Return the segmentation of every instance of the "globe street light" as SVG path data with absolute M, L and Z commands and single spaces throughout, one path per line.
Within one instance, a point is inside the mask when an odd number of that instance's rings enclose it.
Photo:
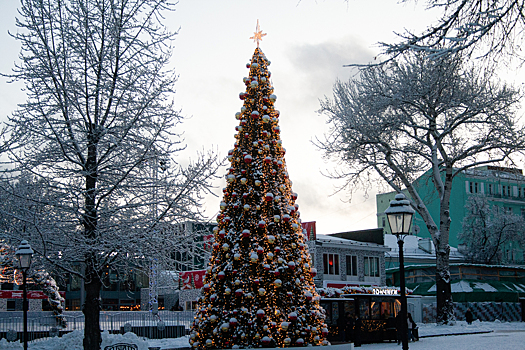
M 406 198 L 404 194 L 400 193 L 396 195 L 394 200 L 390 202 L 389 206 L 385 211 L 392 234 L 396 235 L 399 248 L 400 283 L 401 297 L 401 317 L 402 322 L 401 326 L 402 348 L 404 350 L 408 350 L 407 305 L 407 301 L 405 287 L 404 258 L 403 251 L 404 237 L 410 234 L 410 229 L 413 216 L 415 212 Z
M 23 335 L 24 346 L 24 350 L 27 350 L 28 346 L 28 342 L 27 341 L 28 337 L 27 330 L 27 313 L 28 309 L 27 296 L 27 290 L 26 279 L 27 271 L 31 265 L 32 256 L 34 252 L 26 240 L 22 240 L 20 245 L 15 253 L 18 259 L 19 268 L 22 272 L 23 276 L 23 324 L 24 328 Z

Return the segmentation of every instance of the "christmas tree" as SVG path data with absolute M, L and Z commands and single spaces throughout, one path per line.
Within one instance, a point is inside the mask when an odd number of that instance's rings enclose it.
M 298 206 L 295 202 L 297 195 L 292 190 L 284 159 L 285 150 L 280 139 L 279 112 L 273 107 L 276 99 L 270 80 L 269 62 L 259 47 L 259 40 L 263 37 L 258 25 L 254 38 L 257 42 L 257 47 L 250 62 L 246 65 L 250 76 L 243 79 L 247 90 L 239 95 L 244 104 L 235 117 L 239 120 L 234 147 L 228 154 L 231 165 L 226 176 L 227 182 L 214 236 L 215 241 L 190 337 L 190 344 L 195 348 L 233 348 L 323 345 L 329 344 L 324 338 L 328 332 L 324 323 L 325 314 L 319 303 L 313 280 L 315 273 L 299 218 Z

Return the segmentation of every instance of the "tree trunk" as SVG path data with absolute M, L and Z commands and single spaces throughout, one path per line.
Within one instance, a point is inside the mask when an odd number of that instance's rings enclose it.
M 101 306 L 100 303 L 100 292 L 102 284 L 101 277 L 101 271 L 97 270 L 97 251 L 91 251 L 86 253 L 85 287 L 86 297 L 83 312 L 85 316 L 84 346 L 84 350 L 99 350 L 101 342 L 100 320 L 99 319 Z M 97 237 L 97 210 L 96 205 L 97 163 L 97 141 L 93 134 L 89 134 L 88 156 L 86 162 L 86 177 L 85 212 L 83 218 L 84 234 L 88 241 L 95 241 Z
M 96 273 L 90 266 L 92 264 L 87 264 L 86 271 L 86 275 L 89 279 L 85 284 L 86 298 L 83 307 L 83 311 L 85 318 L 85 325 L 83 345 L 85 350 L 99 350 L 102 341 L 101 337 L 100 322 L 100 311 L 101 307 L 100 302 L 100 298 L 101 282 Z
M 451 224 L 450 213 L 450 199 L 452 184 L 452 167 L 446 168 L 445 176 L 443 196 L 440 207 L 440 223 L 439 234 L 436 241 L 436 271 L 437 317 L 437 322 L 441 324 L 447 324 L 454 319 L 454 311 L 450 281 L 449 258 L 450 249 L 449 242 L 450 222 Z

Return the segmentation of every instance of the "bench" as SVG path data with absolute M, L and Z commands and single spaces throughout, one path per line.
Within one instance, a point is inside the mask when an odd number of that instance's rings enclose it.
M 104 350 L 138 350 L 138 346 L 136 344 L 118 343 L 117 344 L 109 345 L 104 348 Z

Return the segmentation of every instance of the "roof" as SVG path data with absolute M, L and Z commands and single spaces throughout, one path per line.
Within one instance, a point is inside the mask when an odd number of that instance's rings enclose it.
M 525 284 L 502 281 L 460 280 L 456 280 L 451 282 L 452 299 L 456 302 L 492 301 L 501 302 L 518 302 L 520 294 L 525 296 Z M 436 282 L 423 282 L 425 283 L 407 284 L 407 288 L 412 289 L 413 294 L 425 296 L 432 295 L 436 295 Z
M 375 244 L 377 243 L 364 242 L 342 238 L 330 236 L 322 235 L 318 235 L 315 241 L 316 245 L 333 247 L 350 248 L 358 248 L 368 250 L 373 250 L 388 251 L 391 249 L 385 245 Z
M 405 258 L 411 258 L 430 259 L 435 260 L 435 249 L 433 243 L 429 239 L 411 235 L 409 235 L 404 238 L 403 252 Z M 397 257 L 399 254 L 399 248 L 396 235 L 390 234 L 385 234 L 384 240 L 386 246 L 390 247 L 390 252 L 386 254 L 391 257 Z M 450 247 L 450 260 L 464 260 L 464 256 L 454 247 Z

